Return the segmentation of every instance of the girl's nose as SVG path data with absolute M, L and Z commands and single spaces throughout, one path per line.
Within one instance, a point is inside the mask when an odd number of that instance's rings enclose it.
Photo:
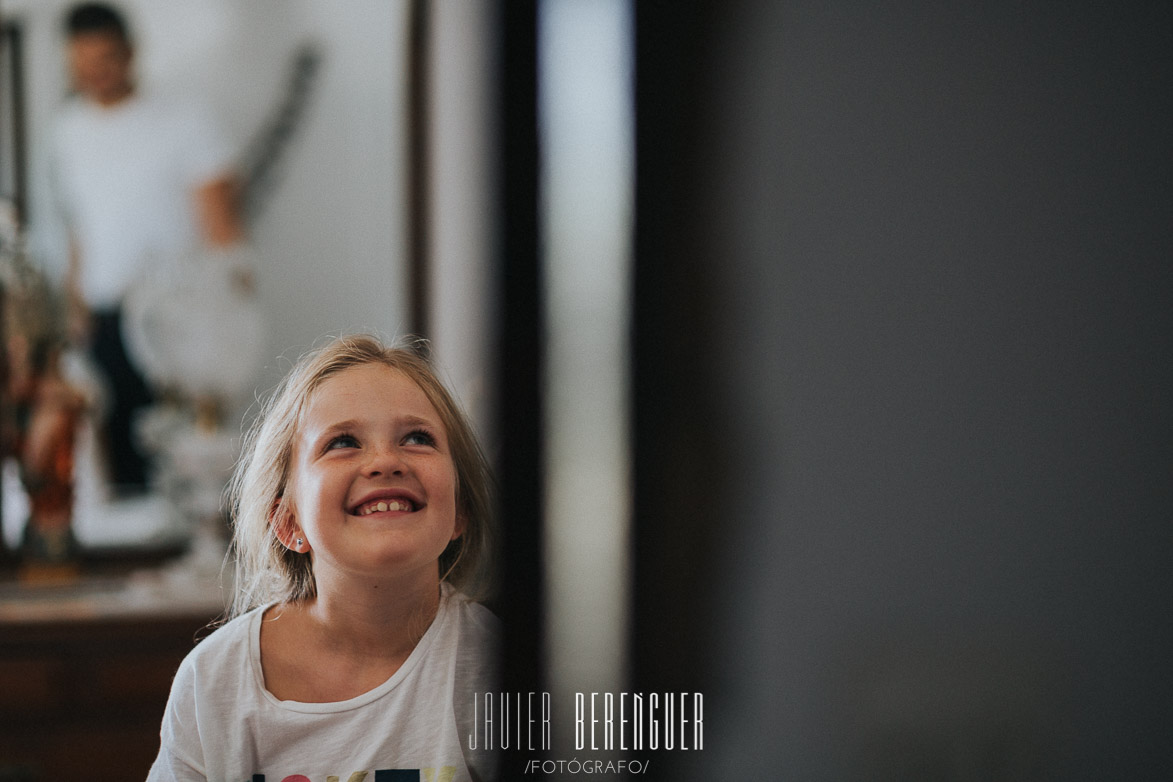
M 377 447 L 371 450 L 365 471 L 368 476 L 372 477 L 401 474 L 405 471 L 406 467 L 399 449 L 392 445 Z

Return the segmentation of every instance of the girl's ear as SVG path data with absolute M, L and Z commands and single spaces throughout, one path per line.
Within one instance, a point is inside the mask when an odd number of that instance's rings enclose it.
M 269 515 L 269 522 L 278 541 L 287 548 L 297 553 L 305 553 L 310 549 L 304 535 L 297 522 L 292 509 L 282 498 L 278 498 L 272 505 Z
M 464 513 L 458 510 L 456 517 L 453 534 L 450 538 L 450 542 L 456 540 L 462 536 L 467 531 L 467 519 Z

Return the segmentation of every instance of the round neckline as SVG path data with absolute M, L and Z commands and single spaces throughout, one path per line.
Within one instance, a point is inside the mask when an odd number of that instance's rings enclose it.
M 277 708 L 294 712 L 320 714 L 342 712 L 362 707 L 382 697 L 394 689 L 418 666 L 439 633 L 442 625 L 448 618 L 451 586 L 443 582 L 441 596 L 435 617 L 426 631 L 402 665 L 385 681 L 373 688 L 352 698 L 340 701 L 322 702 L 308 702 L 279 699 L 266 688 L 261 660 L 260 645 L 261 630 L 264 614 L 279 603 L 273 603 L 256 608 L 249 627 L 249 660 L 255 687 L 260 691 L 264 699 Z

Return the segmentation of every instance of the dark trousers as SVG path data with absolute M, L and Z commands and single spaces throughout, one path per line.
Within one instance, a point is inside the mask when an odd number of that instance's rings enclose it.
M 136 412 L 154 403 L 154 397 L 144 379 L 127 355 L 123 341 L 121 327 L 121 309 L 93 311 L 92 316 L 92 333 L 90 349 L 93 358 L 109 382 L 111 393 L 110 407 L 104 425 L 104 440 L 111 481 L 117 487 L 131 490 L 144 488 L 146 484 L 146 459 L 136 444 L 132 427 Z

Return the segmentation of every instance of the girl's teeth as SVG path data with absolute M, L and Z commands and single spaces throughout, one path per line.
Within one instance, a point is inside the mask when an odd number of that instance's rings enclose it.
M 411 511 L 410 503 L 398 500 L 392 500 L 390 501 L 379 501 L 367 506 L 362 512 L 363 515 L 368 515 L 376 512 L 397 511 Z

